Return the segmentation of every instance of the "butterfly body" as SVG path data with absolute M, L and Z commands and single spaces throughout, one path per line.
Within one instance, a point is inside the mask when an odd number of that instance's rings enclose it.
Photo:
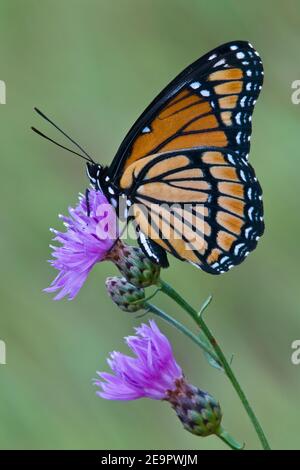
M 263 67 L 258 54 L 248 42 L 236 41 L 221 46 L 207 54 L 187 68 L 168 85 L 148 107 L 127 134 L 110 166 L 105 168 L 97 164 L 88 163 L 88 175 L 95 188 L 103 191 L 113 206 L 127 218 L 133 220 L 139 235 L 140 245 L 149 258 L 163 266 L 168 266 L 166 252 L 182 260 L 186 260 L 212 274 L 221 274 L 243 261 L 250 251 L 254 250 L 264 230 L 262 192 L 254 171 L 248 160 L 250 145 L 252 111 L 263 84 Z

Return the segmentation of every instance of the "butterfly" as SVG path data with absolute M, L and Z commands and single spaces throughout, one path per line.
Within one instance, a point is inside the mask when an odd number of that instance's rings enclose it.
M 148 258 L 163 267 L 168 267 L 167 252 L 212 274 L 221 274 L 242 262 L 255 247 L 264 230 L 262 192 L 253 168 L 248 161 L 252 128 L 251 121 L 253 110 L 263 84 L 263 69 L 262 62 L 257 52 L 250 43 L 243 41 L 233 41 L 218 47 L 205 55 L 181 72 L 150 104 L 128 132 L 109 167 L 104 167 L 96 162 L 72 140 L 87 156 L 87 172 L 91 183 L 97 190 L 101 190 L 120 215 L 133 222 L 136 228 L 139 244 Z

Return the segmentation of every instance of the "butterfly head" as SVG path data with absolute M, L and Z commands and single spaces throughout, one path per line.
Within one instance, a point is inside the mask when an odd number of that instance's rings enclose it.
M 93 186 L 97 187 L 97 182 L 100 182 L 101 178 L 102 180 L 103 172 L 103 168 L 100 164 L 92 162 L 86 162 L 87 174 L 90 181 Z

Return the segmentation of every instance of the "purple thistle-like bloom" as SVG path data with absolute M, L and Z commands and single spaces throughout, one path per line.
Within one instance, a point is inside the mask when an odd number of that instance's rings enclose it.
M 175 360 L 170 343 L 166 337 L 161 332 L 154 321 L 150 320 L 149 325 L 143 324 L 135 330 L 138 335 L 125 338 L 126 343 L 133 352 L 136 357 L 131 357 L 118 352 L 111 353 L 108 363 L 113 373 L 96 372 L 102 380 L 96 379 L 95 384 L 102 390 L 96 392 L 100 397 L 113 400 L 132 400 L 145 397 L 158 400 L 167 399 L 167 391 L 172 391 L 176 389 L 176 382 L 182 378 L 183 374 L 182 370 Z
M 73 299 L 79 291 L 87 278 L 89 273 L 95 264 L 103 260 L 114 244 L 117 238 L 116 221 L 116 215 L 114 210 L 105 197 L 101 192 L 91 189 L 88 197 L 90 209 L 90 214 L 88 215 L 86 198 L 80 194 L 78 204 L 75 208 L 69 207 L 69 216 L 60 216 L 67 230 L 63 233 L 53 229 L 50 230 L 55 234 L 54 241 L 60 242 L 61 246 L 50 246 L 53 250 L 52 255 L 54 259 L 49 261 L 53 267 L 60 272 L 49 287 L 44 290 L 47 292 L 54 292 L 59 291 L 54 300 L 59 300 L 65 296 L 68 296 L 69 300 Z

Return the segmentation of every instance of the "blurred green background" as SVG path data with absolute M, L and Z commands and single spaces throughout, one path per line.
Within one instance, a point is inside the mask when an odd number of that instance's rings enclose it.
M 108 298 L 104 286 L 105 277 L 117 272 L 109 263 L 98 264 L 76 300 L 55 302 L 41 290 L 53 280 L 55 272 L 46 262 L 50 255 L 50 226 L 61 227 L 57 214 L 76 202 L 77 192 L 85 189 L 87 182 L 83 162 L 34 136 L 29 127 L 34 125 L 57 137 L 33 112 L 33 106 L 40 106 L 104 164 L 110 162 L 127 130 L 149 102 L 179 71 L 212 48 L 229 40 L 242 39 L 251 41 L 259 51 L 265 66 L 265 84 L 255 112 L 251 157 L 264 191 L 266 232 L 257 249 L 243 264 L 221 277 L 211 276 L 173 259 L 164 276 L 197 306 L 212 292 L 214 300 L 207 314 L 207 320 L 229 356 L 234 353 L 233 365 L 257 413 L 274 448 L 299 449 L 299 402 L 300 368 L 291 364 L 291 342 L 300 337 L 299 292 L 299 237 L 300 107 L 291 103 L 291 82 L 300 78 L 299 36 L 300 6 L 298 1 L 282 1 L 155 0 L 0 0 L 0 77 L 7 85 L 7 105 L 0 105 L 1 133 L 1 293 L 0 338 L 7 344 L 7 365 L 0 365 L 0 448 L 8 449 L 225 449 L 223 443 L 214 437 L 200 439 L 184 431 L 172 410 L 164 403 L 143 400 L 126 403 L 97 399 L 91 380 L 97 370 L 107 370 L 106 355 L 113 349 L 126 350 L 121 340 L 141 321 L 119 311 Z M 189 379 L 219 398 L 224 412 L 224 426 L 251 449 L 259 447 L 255 434 L 229 383 L 222 374 L 209 367 L 195 346 L 175 331 L 159 323 L 173 341 L 175 354 Z M 170 302 L 159 295 L 157 303 L 189 324 L 188 318 Z

